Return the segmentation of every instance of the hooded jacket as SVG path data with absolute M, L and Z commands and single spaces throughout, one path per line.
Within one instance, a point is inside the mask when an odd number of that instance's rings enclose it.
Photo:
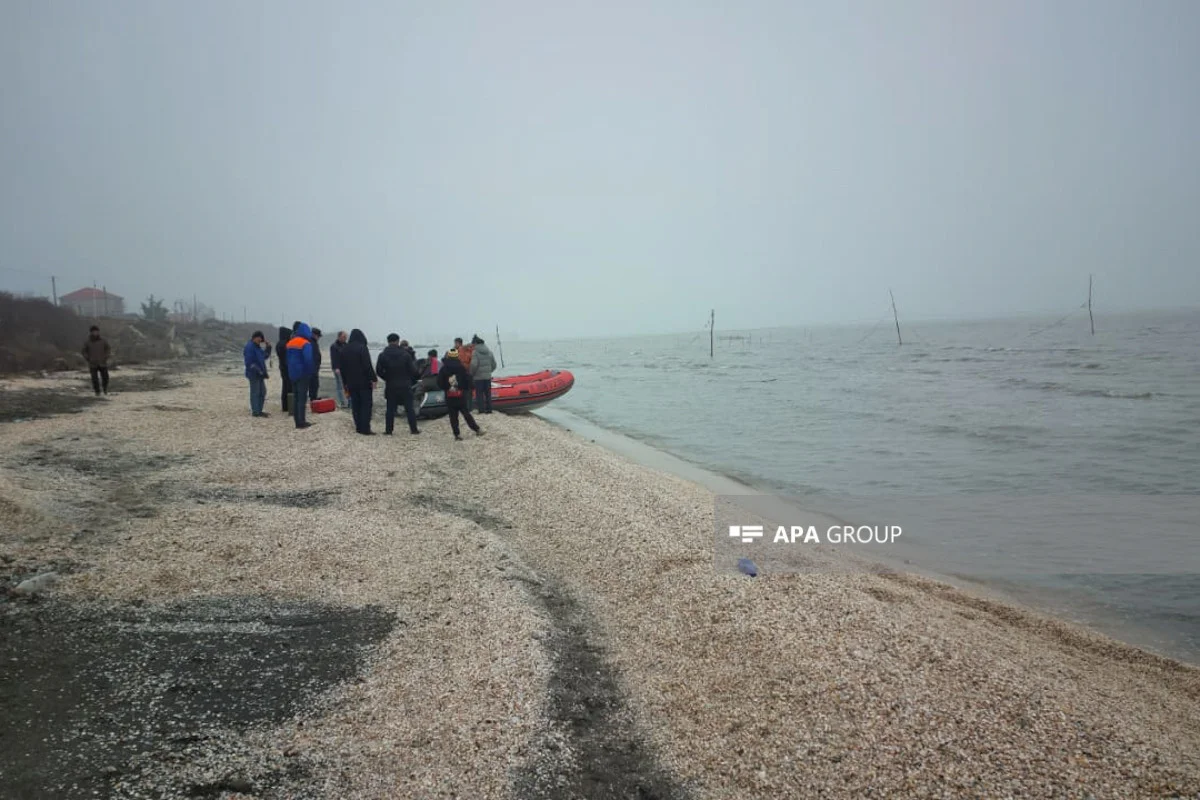
M 280 326 L 278 330 L 278 338 L 275 347 L 275 352 L 278 363 L 281 376 L 284 382 L 290 382 L 287 358 L 287 344 L 292 335 L 292 329 Z
M 465 402 L 463 395 L 471 391 L 473 384 L 469 372 L 457 358 L 446 356 L 442 362 L 437 377 L 438 386 L 446 393 L 446 405 L 453 405 L 461 407 Z M 462 393 L 456 396 L 452 395 L 451 378 L 454 378 L 457 391 Z
M 420 375 L 411 352 L 407 349 L 397 344 L 389 344 L 378 356 L 375 368 L 378 378 L 386 383 L 386 393 L 391 395 L 411 387 Z
M 316 372 L 316 364 L 313 354 L 313 345 L 311 339 L 311 328 L 306 324 L 302 322 L 293 330 L 293 337 L 287 342 L 286 349 L 287 372 L 291 380 L 295 381 L 313 376 Z
M 346 346 L 340 351 L 339 360 L 343 385 L 348 390 L 371 390 L 373 384 L 379 379 L 371 363 L 367 340 L 364 333 L 358 329 L 352 329 Z
M 485 343 L 481 342 L 474 346 L 469 368 L 472 378 L 476 380 L 490 380 L 496 367 L 496 361 L 492 353 Z
M 267 357 L 262 347 L 251 338 L 244 347 L 245 377 L 250 378 L 267 378 Z

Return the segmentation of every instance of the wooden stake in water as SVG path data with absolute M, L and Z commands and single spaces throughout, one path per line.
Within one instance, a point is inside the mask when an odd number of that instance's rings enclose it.
M 502 343 L 500 337 L 498 325 L 496 327 L 496 341 L 500 356 L 501 363 L 501 367 L 504 368 L 504 360 L 502 347 Z
M 1088 303 L 1087 303 L 1089 314 L 1089 319 L 1091 331 L 1091 335 L 1095 335 L 1094 320 L 1092 309 L 1092 300 L 1093 276 L 1089 274 L 1089 284 Z
M 714 341 L 715 310 L 715 308 L 710 311 L 710 359 L 713 359 L 714 347 L 713 343 Z
M 891 289 L 889 287 L 889 293 L 891 300 L 899 345 L 902 345 L 902 341 L 896 308 L 894 297 Z

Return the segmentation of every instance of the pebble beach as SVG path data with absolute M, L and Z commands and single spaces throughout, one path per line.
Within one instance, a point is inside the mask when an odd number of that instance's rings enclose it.
M 278 383 L 270 383 L 269 419 L 250 418 L 240 366 L 213 362 L 181 375 L 156 368 L 113 372 L 112 396 L 91 403 L 84 378 L 75 373 L 3 381 L 5 397 L 81 397 L 50 415 L 7 415 L 0 428 L 0 641 L 8 675 L 0 677 L 0 710 L 10 722 L 0 739 L 0 795 L 18 797 L 531 798 L 1200 798 L 1200 670 L 1043 615 L 914 575 L 889 571 L 759 577 L 720 573 L 713 566 L 714 495 L 697 484 L 641 466 L 534 416 L 479 415 L 487 435 L 453 442 L 447 420 L 423 421 L 421 436 L 355 436 L 347 410 L 321 415 L 303 432 L 278 410 Z M 54 586 L 31 594 L 15 591 L 20 582 L 53 571 Z

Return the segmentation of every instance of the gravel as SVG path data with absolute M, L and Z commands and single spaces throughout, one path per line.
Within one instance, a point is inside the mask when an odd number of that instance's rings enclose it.
M 355 437 L 347 412 L 317 415 L 314 428 L 295 432 L 286 416 L 251 419 L 236 367 L 188 374 L 189 386 L 114 397 L 75 414 L 0 426 L 0 622 L 20 651 L 28 620 L 60 619 L 64 639 L 103 629 L 137 656 L 115 661 L 121 681 L 147 690 L 122 694 L 133 711 L 155 709 L 159 690 L 139 666 L 154 652 L 171 661 L 172 680 L 185 685 L 203 675 L 177 659 L 188 636 L 212 642 L 213 652 L 239 652 L 231 641 L 270 638 L 245 609 L 303 607 L 327 621 L 328 658 L 361 614 L 376 615 L 327 675 L 263 707 L 232 693 L 225 714 L 179 763 L 149 756 L 134 766 L 91 759 L 80 779 L 112 796 L 590 798 L 625 797 L 1195 797 L 1200 791 L 1200 671 L 1042 616 L 910 575 L 834 574 L 747 577 L 713 570 L 713 497 L 696 485 L 645 469 L 532 417 L 482 416 L 488 437 L 455 443 L 446 420 L 426 422 L 420 437 Z M 44 596 L 17 598 L 10 588 L 50 567 L 60 572 L 59 584 Z M 0 708 L 16 729 L 37 717 L 5 691 Z M 149 724 L 145 753 L 176 753 Z M 104 706 L 95 697 L 78 700 L 74 720 Z M 51 732 L 57 742 L 78 734 L 68 719 Z M 251 658 L 243 669 L 252 684 L 267 673 Z M 11 774 L 14 749 L 2 747 L 0 773 Z M 205 603 L 221 603 L 231 612 L 212 620 Z M 322 648 L 313 646 L 302 663 L 320 663 Z

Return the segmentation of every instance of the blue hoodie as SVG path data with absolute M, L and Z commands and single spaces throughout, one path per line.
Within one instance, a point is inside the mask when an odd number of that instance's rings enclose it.
M 267 374 L 267 363 L 266 356 L 262 348 L 254 341 L 250 339 L 245 346 L 243 351 L 245 366 L 245 375 L 248 378 L 259 377 L 265 378 Z
M 289 377 L 293 381 L 310 377 L 316 373 L 316 367 L 311 339 L 311 328 L 306 323 L 300 323 L 293 332 L 293 338 L 286 344 L 287 369 Z

